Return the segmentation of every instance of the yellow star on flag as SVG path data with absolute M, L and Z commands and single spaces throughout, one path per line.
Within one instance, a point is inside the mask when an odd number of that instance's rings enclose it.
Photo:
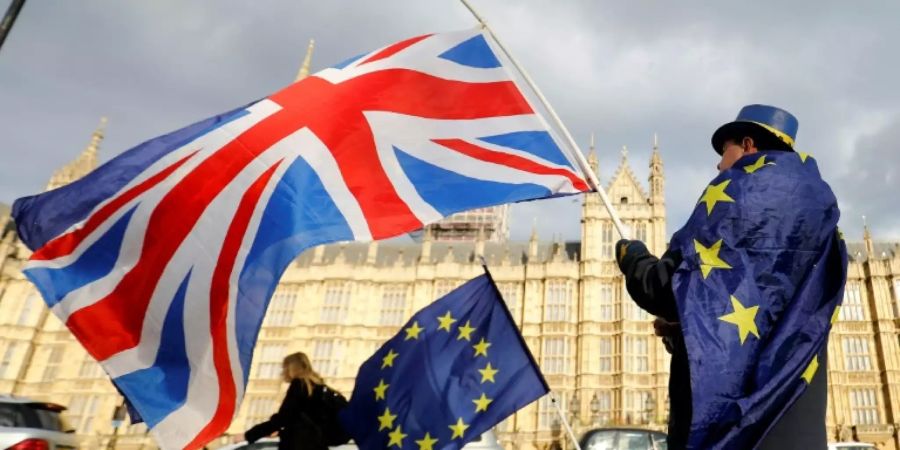
M 457 339 L 458 340 L 464 339 L 470 342 L 471 338 L 471 333 L 476 329 L 470 326 L 470 322 L 468 320 L 465 325 L 458 327 L 459 335 Z
M 495 384 L 495 380 L 494 378 L 495 374 L 499 372 L 499 369 L 494 369 L 491 365 L 489 361 L 484 369 L 477 370 L 481 373 L 482 377 L 481 383 L 486 383 L 484 382 L 489 381 Z
M 747 308 L 735 297 L 730 297 L 734 312 L 719 317 L 719 320 L 733 324 L 737 326 L 741 344 L 743 344 L 750 333 L 759 338 L 758 330 L 754 320 L 759 308 L 758 305 Z
M 708 215 L 709 216 L 713 210 L 717 202 L 734 202 L 734 199 L 729 196 L 725 191 L 731 180 L 726 180 L 721 183 L 714 185 L 709 185 L 706 189 L 698 204 L 705 202 Z
M 818 355 L 815 355 L 810 363 L 801 376 L 808 384 L 810 384 L 816 373 L 819 365 L 818 360 Z
M 440 323 L 439 330 L 441 329 L 451 332 L 450 328 L 453 323 L 457 321 L 454 319 L 449 310 L 445 315 L 437 319 Z
M 462 418 L 458 418 L 458 420 L 456 424 L 449 426 L 449 427 L 453 432 L 451 439 L 462 438 L 466 429 L 470 426 L 464 423 Z
M 762 155 L 752 164 L 745 166 L 744 169 L 746 173 L 751 174 L 764 167 L 770 165 L 775 165 L 775 162 L 765 162 L 766 155 Z
M 387 388 L 388 389 L 389 385 L 385 383 L 383 379 L 381 379 L 378 386 L 376 386 L 373 390 L 375 393 L 375 399 L 377 400 L 381 399 L 384 400 L 385 398 Z
M 489 405 L 493 400 L 489 398 L 488 399 L 484 393 L 482 393 L 480 398 L 472 400 L 476 407 L 475 412 L 487 411 Z
M 809 157 L 810 156 L 809 153 L 801 152 L 797 152 L 797 153 L 804 164 Z
M 841 307 L 840 305 L 837 305 L 834 311 L 831 319 L 831 323 L 832 325 L 836 323 L 839 319 L 839 314 Z
M 393 427 L 393 423 L 397 416 L 391 414 L 389 408 L 386 408 L 384 413 L 378 417 L 379 423 L 379 431 L 386 429 L 389 429 Z
M 395 445 L 399 448 L 402 448 L 402 440 L 408 435 L 403 433 L 402 434 L 401 426 L 398 425 L 397 428 L 388 434 L 389 438 L 388 447 Z
M 704 246 L 698 241 L 694 239 L 695 249 L 699 256 L 701 263 L 701 271 L 705 280 L 709 274 L 713 269 L 730 269 L 733 267 L 718 257 L 723 241 L 723 240 L 721 239 L 708 248 Z
M 426 432 L 425 436 L 420 440 L 415 441 L 418 445 L 420 450 L 433 450 L 433 445 L 439 440 L 431 437 L 430 433 Z
M 399 354 L 394 352 L 393 349 L 390 349 L 388 354 L 383 358 L 383 363 L 381 367 L 383 369 L 386 367 L 392 367 L 393 365 L 394 360 Z
M 418 337 L 423 328 L 420 327 L 416 321 L 410 326 L 405 329 L 407 334 L 405 340 L 418 339 Z
M 479 343 L 472 346 L 475 350 L 475 357 L 482 355 L 487 357 L 487 349 L 492 345 L 482 337 Z

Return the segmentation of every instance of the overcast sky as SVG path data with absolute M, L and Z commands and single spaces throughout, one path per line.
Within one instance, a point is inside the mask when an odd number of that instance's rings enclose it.
M 707 182 L 715 175 L 716 156 L 709 144 L 710 135 L 718 125 L 731 120 L 744 103 L 772 103 L 792 111 L 800 120 L 797 147 L 812 154 L 837 194 L 843 214 L 841 224 L 851 241 L 861 239 L 862 215 L 866 214 L 876 240 L 900 240 L 900 32 L 900 3 L 895 1 L 711 2 L 471 0 L 531 74 L 584 148 L 591 132 L 595 132 L 604 183 L 620 160 L 620 147 L 628 145 L 630 161 L 640 179 L 646 180 L 652 134 L 658 133 L 667 178 L 666 191 L 670 233 L 682 225 Z M 273 0 L 142 1 L 35 0 L 27 3 L 0 53 L 0 202 L 11 203 L 15 198 L 40 191 L 54 170 L 81 152 L 102 115 L 110 118 L 101 153 L 102 161 L 147 139 L 275 92 L 293 80 L 310 38 L 316 38 L 313 71 L 377 47 L 415 35 L 472 27 L 475 21 L 456 0 L 305 1 Z M 540 236 L 579 239 L 580 200 L 566 198 L 514 206 L 512 238 L 526 239 L 536 215 Z

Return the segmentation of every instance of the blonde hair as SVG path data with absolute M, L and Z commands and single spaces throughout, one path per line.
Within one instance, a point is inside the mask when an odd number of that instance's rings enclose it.
M 283 361 L 283 365 L 285 376 L 291 380 L 297 379 L 304 382 L 308 392 L 311 396 L 315 384 L 324 384 L 323 378 L 312 368 L 311 363 L 307 355 L 301 352 L 296 352 L 285 357 Z

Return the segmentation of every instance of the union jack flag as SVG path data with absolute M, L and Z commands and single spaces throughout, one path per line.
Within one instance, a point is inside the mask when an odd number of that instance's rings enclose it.
M 198 448 L 223 433 L 235 416 L 247 382 L 254 346 L 267 305 L 285 267 L 305 248 L 333 241 L 382 239 L 413 231 L 454 212 L 517 201 L 583 192 L 590 189 L 555 136 L 516 85 L 484 33 L 471 31 L 420 36 L 390 45 L 322 71 L 262 100 L 151 140 L 119 155 L 82 179 L 60 189 L 17 200 L 13 211 L 21 238 L 34 252 L 25 270 L 51 308 L 106 371 L 164 448 Z

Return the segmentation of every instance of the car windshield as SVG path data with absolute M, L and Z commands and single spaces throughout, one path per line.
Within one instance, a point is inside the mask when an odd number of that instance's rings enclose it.
M 597 432 L 591 435 L 586 445 L 583 450 L 616 450 L 615 444 L 616 432 L 614 431 L 600 431 L 602 432 Z
M 618 450 L 643 450 L 652 449 L 648 434 L 644 432 L 630 431 L 620 431 L 619 434 L 618 444 L 616 448 Z
M 664 434 L 637 430 L 603 430 L 591 434 L 584 446 L 583 450 L 667 450 Z
M 5 427 L 36 428 L 60 431 L 62 427 L 59 416 L 57 412 L 39 408 L 27 404 L 17 403 L 0 403 L 0 426 Z

